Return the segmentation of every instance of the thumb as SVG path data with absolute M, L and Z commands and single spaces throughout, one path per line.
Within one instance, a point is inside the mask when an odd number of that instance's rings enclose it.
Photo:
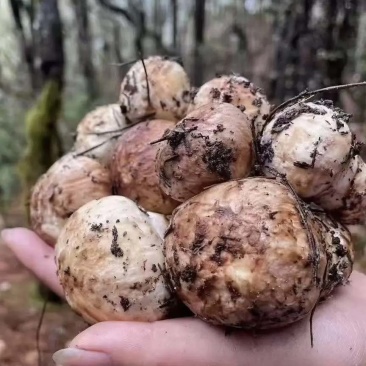
M 222 329 L 212 327 L 198 320 L 185 318 L 185 319 L 160 321 L 153 323 L 116 322 L 105 322 L 96 324 L 78 335 L 72 342 L 69 348 L 57 352 L 53 355 L 55 363 L 64 366 L 141 366 L 145 365 L 154 366 L 184 366 L 191 364 L 198 366 L 238 365 L 237 353 L 226 337 Z

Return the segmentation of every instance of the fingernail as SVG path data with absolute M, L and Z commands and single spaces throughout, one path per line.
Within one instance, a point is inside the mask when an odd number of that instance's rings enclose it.
M 53 354 L 53 358 L 54 362 L 58 365 L 67 366 L 112 366 L 111 358 L 107 355 L 101 352 L 89 351 L 84 350 L 75 348 L 67 348 L 58 351 Z

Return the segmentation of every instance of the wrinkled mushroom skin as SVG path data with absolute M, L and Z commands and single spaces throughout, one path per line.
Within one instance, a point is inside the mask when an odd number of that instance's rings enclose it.
M 259 88 L 242 76 L 234 75 L 223 75 L 223 76 L 212 79 L 201 86 L 198 91 L 189 107 L 188 112 L 190 112 L 206 104 L 214 102 L 221 102 L 230 103 L 237 107 L 240 111 L 244 112 L 255 125 L 257 133 L 261 131 L 264 122 L 270 111 L 270 105 L 266 97 Z
M 159 181 L 155 166 L 156 155 L 158 150 L 158 144 L 151 145 L 150 143 L 161 138 L 166 130 L 174 128 L 175 124 L 174 122 L 162 120 L 152 120 L 130 127 L 119 139 L 113 157 L 113 162 L 110 169 L 115 193 L 124 196 L 133 200 L 147 210 L 163 214 L 171 214 L 178 203 L 165 194 L 159 187 Z
M 88 113 L 81 121 L 77 127 L 75 144 L 74 145 L 73 150 L 77 152 L 83 152 L 90 149 L 90 151 L 83 154 L 97 160 L 103 164 L 108 165 L 110 161 L 112 152 L 116 143 L 117 138 L 110 138 L 116 135 L 118 130 L 126 126 L 125 118 L 122 114 L 118 104 L 109 104 L 111 105 L 101 106 Z M 113 131 L 115 132 L 108 133 L 108 131 Z
M 175 200 L 182 202 L 202 191 L 205 187 L 225 181 L 248 176 L 253 166 L 254 160 L 252 134 L 248 117 L 231 104 L 223 103 L 221 104 L 208 104 L 197 109 L 186 116 L 166 137 L 166 141 L 161 142 L 156 163 L 156 168 L 159 175 L 160 186 L 163 191 Z
M 69 216 L 80 207 L 89 201 L 110 195 L 112 191 L 112 186 L 110 178 L 109 171 L 98 162 L 86 156 L 75 156 L 71 153 L 64 156 L 53 164 L 48 171 L 39 178 L 32 191 L 30 206 L 30 217 L 33 230 L 44 240 L 50 245 L 54 246 L 62 228 Z
M 349 116 L 340 110 L 333 107 L 328 101 L 313 103 L 300 103 L 286 108 L 275 116 L 265 128 L 260 143 L 260 156 L 266 175 L 271 176 L 274 170 L 284 175 L 301 197 L 306 199 L 310 198 L 315 200 L 325 192 L 330 189 L 335 178 L 344 171 L 352 158 L 353 136 L 347 124 Z
M 71 216 L 61 233 L 56 246 L 56 260 L 59 278 L 69 305 L 90 324 L 103 321 L 140 321 L 149 322 L 167 318 L 176 305 L 176 301 L 169 289 L 162 271 L 164 271 L 163 240 L 160 234 L 161 229 L 156 230 L 148 212 L 141 211 L 133 201 L 121 196 L 110 196 L 101 199 L 92 201 L 83 206 Z
M 327 268 L 321 295 L 321 299 L 328 297 L 337 286 L 345 285 L 347 282 L 352 272 L 354 259 L 354 248 L 350 231 L 341 224 L 326 214 L 321 212 L 315 213 L 316 220 L 316 224 L 319 225 L 319 229 L 322 233 L 326 247 L 327 257 Z
M 179 297 L 197 316 L 211 323 L 237 327 L 262 329 L 286 325 L 302 318 L 312 310 L 318 301 L 321 290 L 326 261 L 324 246 L 321 235 L 315 227 L 311 230 L 316 242 L 316 250 L 313 250 L 299 212 L 297 203 L 289 189 L 275 180 L 264 178 L 249 178 L 241 180 L 228 182 L 217 185 L 206 190 L 182 204 L 175 211 L 166 234 L 165 243 L 166 266 Z M 312 217 L 309 213 L 309 228 L 313 227 Z
M 122 113 L 127 117 L 128 123 L 135 123 L 150 117 L 157 119 L 164 119 L 174 121 L 180 120 L 186 113 L 191 98 L 189 78 L 182 66 L 176 62 L 160 56 L 153 56 L 144 60 L 146 68 L 146 73 L 144 69 L 142 61 L 136 62 L 128 71 L 121 84 L 119 102 Z M 149 84 L 149 92 L 150 100 L 149 102 L 146 74 Z
M 344 196 L 342 201 L 343 205 L 339 209 L 334 211 L 334 215 L 339 219 L 339 221 L 346 225 L 353 225 L 364 224 L 366 220 L 366 164 L 359 158 L 359 163 L 357 171 L 352 181 L 351 182 L 350 187 L 346 195 Z

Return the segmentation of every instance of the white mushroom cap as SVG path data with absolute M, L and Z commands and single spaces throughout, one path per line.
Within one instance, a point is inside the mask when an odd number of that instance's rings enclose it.
M 333 108 L 328 102 L 318 103 L 300 103 L 286 108 L 277 114 L 273 120 L 265 127 L 260 143 L 260 150 L 261 160 L 264 165 L 266 174 L 272 175 L 272 169 L 285 175 L 287 179 L 302 198 L 310 198 L 319 196 L 331 188 L 335 176 L 348 167 L 348 163 L 352 157 L 353 137 L 347 124 L 349 116 L 340 110 Z
M 77 127 L 77 131 L 74 149 L 77 152 L 81 152 L 92 149 L 84 155 L 95 159 L 105 165 L 109 163 L 117 138 L 111 138 L 121 133 L 119 132 L 115 132 L 126 126 L 125 117 L 122 115 L 119 104 L 110 104 L 108 105 L 98 107 L 86 114 Z M 114 131 L 114 132 L 108 133 L 108 131 Z
M 41 176 L 33 188 L 30 203 L 30 217 L 33 230 L 44 240 L 50 245 L 54 246 L 62 228 L 70 215 L 76 210 L 89 201 L 112 194 L 112 185 L 108 170 L 95 160 L 85 156 L 76 156 L 69 152 L 53 164 L 46 173 Z
M 178 201 L 183 202 L 211 185 L 232 179 L 236 179 L 246 177 L 251 173 L 254 162 L 252 131 L 248 117 L 232 105 L 227 103 L 211 103 L 194 110 L 175 126 L 166 137 L 166 141 L 161 142 L 156 161 L 156 168 L 159 175 L 160 187 L 168 195 Z
M 160 56 L 153 56 L 143 60 L 146 66 L 146 74 L 141 60 L 136 62 L 127 73 L 121 84 L 119 100 L 122 112 L 127 118 L 129 122 L 135 123 L 150 117 L 157 119 L 164 119 L 174 121 L 178 121 L 185 115 L 191 98 L 190 93 L 190 82 L 187 74 L 181 65 L 176 62 Z M 148 91 L 146 77 L 147 72 L 147 77 L 149 84 L 149 90 L 150 102 L 149 104 Z
M 161 236 L 164 218 L 158 220 L 155 214 L 151 220 L 150 214 L 140 209 L 133 201 L 121 196 L 110 196 L 89 202 L 72 215 L 63 229 L 56 246 L 56 258 L 58 269 L 58 275 L 67 300 L 71 307 L 89 323 L 111 320 L 140 321 L 154 321 L 166 318 L 176 305 L 176 301 L 169 289 L 164 274 L 164 268 L 163 241 Z M 158 222 L 158 227 L 153 226 Z
M 338 209 L 334 213 L 341 222 L 346 225 L 352 225 L 361 224 L 365 223 L 366 219 L 366 164 L 359 157 L 359 162 L 358 169 L 351 184 L 350 188 L 347 193 L 343 198 L 343 206 Z
M 325 249 L 319 229 L 313 225 L 311 212 L 307 218 L 308 230 L 301 216 L 298 203 L 288 188 L 274 179 L 262 178 L 249 178 L 216 185 L 202 192 L 179 206 L 175 211 L 166 234 L 165 245 L 166 265 L 178 295 L 181 299 L 196 315 L 211 323 L 248 328 L 270 328 L 289 324 L 306 316 L 314 307 L 318 300 L 321 290 L 326 261 Z M 311 242 L 312 233 L 315 241 Z
M 189 107 L 188 113 L 208 103 L 217 102 L 231 103 L 247 115 L 251 121 L 254 121 L 257 133 L 261 131 L 263 125 L 270 111 L 270 105 L 266 97 L 263 92 L 247 79 L 238 75 L 223 75 L 207 82 L 201 86 Z

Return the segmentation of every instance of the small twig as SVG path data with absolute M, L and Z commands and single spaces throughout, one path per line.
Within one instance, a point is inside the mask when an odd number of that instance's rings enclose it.
M 301 220 L 304 228 L 306 232 L 310 248 L 311 256 L 314 262 L 313 279 L 317 286 L 317 275 L 319 263 L 319 258 L 320 256 L 318 247 L 311 229 L 307 220 L 308 210 L 304 202 L 300 198 L 293 187 L 287 179 L 285 174 L 281 174 L 276 170 L 272 168 L 266 166 L 265 168 L 270 171 L 270 172 L 276 179 L 279 178 L 284 185 L 290 190 L 297 204 Z
M 132 126 L 128 126 L 117 129 L 98 132 L 89 132 L 85 134 L 88 135 L 94 135 L 99 136 L 106 135 L 108 134 L 121 132 L 127 128 L 131 127 Z
M 296 96 L 287 100 L 279 105 L 273 109 L 266 119 L 259 136 L 262 136 L 265 128 L 277 112 L 281 110 L 290 104 L 294 102 L 299 101 L 304 98 L 303 102 L 304 101 L 308 100 L 318 94 L 329 91 L 340 90 L 347 89 L 360 86 L 366 86 L 366 81 L 362 81 L 364 82 L 353 83 L 341 85 L 334 86 L 318 89 L 311 91 L 307 89 L 302 92 Z
M 148 144 L 152 145 L 168 140 L 170 136 L 170 134 L 166 134 L 168 135 L 164 136 L 157 140 L 151 142 Z
M 142 64 L 144 69 L 145 75 L 147 86 L 147 94 L 148 104 L 150 107 L 152 106 L 150 96 L 150 89 L 149 84 L 147 71 L 146 67 L 141 50 L 140 49 L 139 53 Z
M 296 96 L 284 102 L 275 108 L 270 114 L 267 119 L 271 119 L 275 113 L 279 110 L 292 103 L 304 97 L 312 97 L 320 93 L 330 91 L 348 89 L 353 87 L 362 86 L 366 86 L 366 81 L 362 81 L 364 82 L 353 83 L 328 87 L 314 90 L 312 91 L 306 90 L 302 92 Z
M 186 130 L 184 128 L 183 131 L 171 130 L 169 132 L 159 139 L 149 143 L 151 144 L 149 145 L 154 145 L 154 144 L 162 142 L 170 139 L 173 133 L 174 134 L 186 134 L 193 131 L 198 129 L 198 126 L 195 126 Z
M 48 295 L 44 301 L 43 306 L 41 312 L 40 318 L 37 326 L 36 333 L 36 346 L 38 358 L 38 366 L 42 366 L 42 353 L 40 347 L 40 337 L 41 329 L 45 314 L 47 305 L 48 303 L 49 297 Z
M 102 146 L 112 140 L 121 136 L 120 134 L 118 135 L 116 135 L 112 136 L 106 140 L 101 143 L 98 144 L 92 147 L 81 152 L 75 154 L 76 157 L 81 156 Z
M 260 161 L 259 146 L 259 142 L 257 138 L 256 139 L 255 123 L 254 118 L 251 122 L 251 131 L 253 143 L 254 151 L 254 163 L 255 161 L 254 167 L 254 171 L 259 174 L 261 173 L 261 165 L 259 159 Z
M 312 349 L 314 345 L 314 341 L 313 326 L 313 317 L 317 306 L 317 302 L 311 312 L 310 319 L 310 335 L 311 347 Z
M 127 66 L 136 62 L 138 60 L 133 60 L 129 61 L 121 63 L 110 63 L 111 67 L 112 66 L 122 67 Z

